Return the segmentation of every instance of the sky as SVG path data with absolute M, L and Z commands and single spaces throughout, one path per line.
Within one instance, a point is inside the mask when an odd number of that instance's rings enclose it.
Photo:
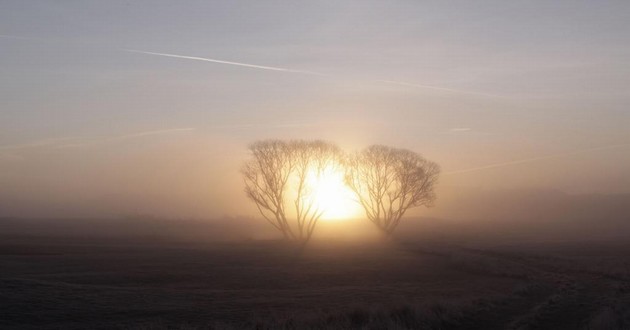
M 0 215 L 41 216 L 122 216 L 130 214 L 154 214 L 172 217 L 202 217 L 252 215 L 254 208 L 246 201 L 238 171 L 247 154 L 247 143 L 266 138 L 326 139 L 352 151 L 376 143 L 411 149 L 442 165 L 438 198 L 463 189 L 554 189 L 572 193 L 630 193 L 630 4 L 626 1 L 263 1 L 0 1 Z

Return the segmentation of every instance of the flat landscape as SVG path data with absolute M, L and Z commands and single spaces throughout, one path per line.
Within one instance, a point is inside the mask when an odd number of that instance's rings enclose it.
M 318 329 L 328 328 L 471 329 L 626 329 L 630 327 L 630 243 L 553 243 L 475 248 L 445 242 L 427 244 L 399 239 L 382 242 L 347 242 L 317 239 L 304 249 L 275 240 L 248 240 L 228 242 L 171 241 L 107 237 L 5 236 L 0 242 L 0 328 L 5 329 L 209 329 L 253 328 Z
M 443 330 L 630 330 L 630 1 L 386 1 L 364 0 L 314 1 L 174 1 L 170 0 L 46 1 L 0 0 L 0 330 L 203 330 L 437 329 Z

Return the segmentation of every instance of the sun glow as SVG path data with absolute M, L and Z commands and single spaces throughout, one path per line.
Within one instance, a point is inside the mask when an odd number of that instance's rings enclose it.
M 312 199 L 314 207 L 323 212 L 321 220 L 335 220 L 333 221 L 343 220 L 359 216 L 362 210 L 360 206 L 354 201 L 353 192 L 344 184 L 344 173 L 339 169 L 332 167 L 326 167 L 320 172 L 312 170 L 308 174 L 306 181 L 311 190 L 309 195 Z

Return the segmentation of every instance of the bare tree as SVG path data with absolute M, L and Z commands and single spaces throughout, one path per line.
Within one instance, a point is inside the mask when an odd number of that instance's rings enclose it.
M 332 144 L 322 141 L 292 141 L 290 144 L 296 162 L 295 167 L 296 188 L 294 202 L 297 225 L 299 236 L 302 240 L 308 241 L 311 237 L 317 223 L 325 211 L 317 203 L 313 183 L 317 183 L 325 175 L 330 171 L 341 170 L 341 163 L 342 153 L 338 147 Z
M 285 142 L 277 140 L 270 140 L 252 143 L 249 148 L 253 159 L 246 162 L 242 170 L 245 183 L 245 191 L 247 195 L 256 205 L 259 211 L 264 218 L 275 227 L 282 232 L 285 238 L 290 239 L 295 238 L 290 228 L 285 214 L 284 203 L 284 195 L 289 178 L 294 166 L 294 161 L 288 146 Z
M 375 145 L 347 158 L 346 164 L 346 183 L 354 192 L 358 202 L 362 205 L 369 220 L 387 235 L 391 235 L 408 209 L 419 206 L 432 206 L 435 199 L 434 189 L 440 170 L 436 163 L 429 161 L 412 151 L 379 145 Z
M 246 194 L 256 205 L 261 215 L 271 224 L 283 234 L 286 239 L 306 242 L 310 239 L 318 222 L 324 211 L 317 204 L 313 195 L 314 189 L 313 185 L 317 180 L 327 169 L 340 166 L 341 152 L 339 148 L 332 144 L 321 141 L 309 141 L 293 140 L 288 142 L 277 140 L 258 141 L 249 146 L 252 158 L 245 163 L 242 170 Z M 287 205 L 291 205 L 295 208 L 287 211 Z

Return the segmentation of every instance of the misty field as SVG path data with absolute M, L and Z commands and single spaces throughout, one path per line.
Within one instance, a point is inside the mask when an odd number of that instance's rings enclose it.
M 296 329 L 351 328 L 380 329 L 628 329 L 630 325 L 630 245 L 612 244 L 554 244 L 531 246 L 508 246 L 481 249 L 445 244 L 421 244 L 398 240 L 386 242 L 340 242 L 321 240 L 312 243 L 303 250 L 278 241 L 248 241 L 212 243 L 159 241 L 154 239 L 104 238 L 83 238 L 4 236 L 0 245 L 0 329 L 51 328 L 190 329 L 273 328 Z

